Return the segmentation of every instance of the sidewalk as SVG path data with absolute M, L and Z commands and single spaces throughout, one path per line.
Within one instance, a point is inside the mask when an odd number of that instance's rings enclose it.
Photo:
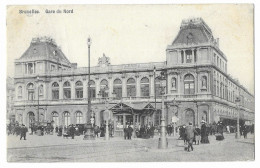
M 84 136 L 84 135 L 79 136 L 75 136 L 75 139 L 59 137 L 56 134 L 52 135 L 36 136 L 38 135 L 30 135 L 28 134 L 26 138 L 28 139 L 26 140 L 20 140 L 20 136 L 11 135 L 7 136 L 7 148 L 11 149 L 14 148 L 22 148 L 47 147 L 54 146 L 75 145 L 89 144 L 104 143 L 124 142 L 131 141 L 129 140 L 124 140 L 124 137 L 110 137 L 110 141 L 106 141 L 104 137 L 100 137 L 95 139 L 96 140 L 83 140 Z M 248 139 L 244 139 L 242 136 L 240 139 L 235 139 L 235 134 L 224 134 L 225 139 L 222 141 L 216 141 L 214 135 L 210 136 L 209 137 L 210 144 L 216 144 L 226 143 L 232 141 L 239 141 L 251 143 L 254 143 L 254 139 L 253 136 L 255 135 L 248 134 Z M 137 142 L 151 149 L 154 148 L 158 149 L 158 142 L 159 136 L 156 136 L 152 139 L 150 139 L 132 138 L 131 142 Z M 170 148 L 172 148 L 176 146 L 179 147 L 184 147 L 184 143 L 183 140 L 177 140 L 179 136 L 167 136 L 169 149 Z

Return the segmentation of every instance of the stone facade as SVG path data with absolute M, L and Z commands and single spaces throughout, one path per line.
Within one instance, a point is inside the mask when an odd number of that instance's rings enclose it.
M 134 122 L 138 122 L 142 124 L 159 124 L 160 117 L 159 113 L 162 107 L 162 96 L 160 95 L 159 88 L 161 83 L 157 78 L 163 70 L 166 74 L 165 102 L 166 112 L 166 120 L 167 124 L 171 123 L 173 115 L 178 118 L 177 125 L 186 124 L 191 121 L 195 124 L 199 124 L 202 119 L 210 123 L 225 119 L 236 120 L 238 106 L 241 120 L 254 121 L 254 96 L 247 91 L 238 81 L 233 79 L 227 73 L 227 58 L 221 51 L 218 46 L 218 39 L 214 38 L 210 29 L 202 19 L 197 19 L 183 20 L 179 33 L 171 45 L 167 46 L 165 62 L 137 64 L 111 65 L 110 59 L 104 55 L 99 60 L 97 66 L 90 68 L 90 81 L 88 81 L 88 67 L 77 68 L 77 64 L 70 63 L 70 62 L 52 39 L 48 38 L 34 38 L 26 51 L 20 58 L 15 61 L 15 104 L 16 120 L 27 125 L 31 122 L 40 121 L 53 121 L 57 125 L 63 125 L 85 123 L 88 121 L 87 114 L 88 82 L 90 82 L 91 107 L 95 115 L 95 124 L 100 125 L 103 121 L 103 111 L 107 108 L 111 108 L 121 103 L 125 104 L 139 112 L 133 115 L 123 112 L 115 114 L 111 117 L 116 127 L 125 121 Z M 139 107 L 149 104 L 158 109 L 158 112 L 144 113 Z M 240 99 L 239 106 L 235 101 L 238 96 Z

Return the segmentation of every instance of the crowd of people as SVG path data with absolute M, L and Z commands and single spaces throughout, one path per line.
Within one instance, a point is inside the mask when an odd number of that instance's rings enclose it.
M 201 125 L 200 129 L 196 124 L 196 127 L 193 126 L 190 122 L 187 126 L 185 125 L 180 126 L 178 130 L 179 130 L 179 135 L 180 135 L 178 139 L 184 140 L 184 145 L 188 145 L 185 149 L 190 152 L 190 148 L 193 152 L 193 143 L 197 144 L 198 146 L 200 143 L 205 144 L 210 143 L 209 140 L 208 136 L 211 135 L 215 135 L 217 141 L 218 140 L 224 140 L 224 131 L 228 133 L 232 133 L 230 131 L 230 127 L 229 125 L 225 126 L 220 120 L 218 123 L 208 124 L 203 120 L 201 121 Z M 254 125 L 248 126 L 244 124 L 241 124 L 240 127 L 240 136 L 244 136 L 245 140 L 247 137 L 247 133 L 249 132 L 254 133 Z M 236 133 L 236 128 L 235 131 Z
M 211 135 L 215 135 L 217 140 L 223 140 L 224 138 L 223 132 L 231 133 L 233 132 L 232 128 L 235 126 L 225 125 L 221 122 L 211 124 L 207 124 L 203 119 L 201 122 L 201 127 L 196 126 L 194 127 L 191 122 L 187 125 L 182 125 L 174 128 L 173 124 L 170 124 L 166 127 L 167 135 L 170 136 L 175 132 L 180 134 L 178 139 L 184 140 L 184 144 L 189 146 L 187 148 L 188 151 L 193 150 L 193 142 L 195 145 L 210 143 L 208 136 Z M 52 125 L 48 124 L 45 126 L 39 126 L 33 125 L 29 127 L 30 131 L 30 134 L 35 134 L 41 136 L 47 134 L 51 134 L 51 135 L 55 132 L 57 136 L 70 137 L 74 140 L 74 137 L 79 135 L 84 134 L 85 129 L 83 123 L 81 126 L 72 124 L 68 126 L 56 126 L 55 129 Z M 134 126 L 130 123 L 126 123 L 126 125 L 123 129 L 124 139 L 131 139 L 134 132 L 137 138 L 145 138 L 143 139 L 153 138 L 156 131 L 160 134 L 160 126 L 157 127 L 150 124 L 142 125 L 138 124 Z M 28 128 L 24 125 L 17 122 L 15 123 L 7 125 L 7 134 L 10 135 L 16 135 L 16 136 L 20 135 L 20 140 L 26 140 L 26 133 L 28 132 Z M 100 127 L 96 125 L 93 126 L 93 135 L 98 138 L 99 137 L 105 137 L 106 131 L 106 126 L 104 122 Z M 244 124 L 240 124 L 240 136 L 247 138 L 248 132 L 254 133 L 254 125 L 248 126 Z M 114 136 L 114 129 L 113 124 L 108 124 L 108 132 L 110 137 Z M 236 129 L 233 130 L 236 132 Z

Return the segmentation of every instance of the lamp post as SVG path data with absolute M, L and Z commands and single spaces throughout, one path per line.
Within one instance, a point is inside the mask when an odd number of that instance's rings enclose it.
M 91 124 L 91 118 L 90 120 L 91 110 L 91 106 L 90 89 L 90 48 L 92 41 L 90 37 L 89 36 L 87 40 L 88 50 L 88 92 L 87 90 L 88 94 L 88 108 L 86 116 L 86 131 L 83 139 L 86 140 L 93 140 L 95 137 L 93 132 L 93 128 Z
M 236 135 L 236 139 L 239 139 L 240 137 L 240 128 L 239 125 L 240 127 L 239 120 L 240 115 L 239 108 L 239 104 L 240 100 L 238 96 L 235 101 L 236 102 L 237 110 L 237 128 Z
M 91 110 L 91 106 L 90 91 L 90 48 L 92 41 L 90 37 L 89 36 L 87 40 L 88 50 L 88 106 L 87 116 L 86 118 L 88 124 L 89 122 Z
M 38 127 L 40 125 L 39 116 L 39 76 L 37 76 L 37 98 L 38 96 L 37 101 L 37 117 Z
M 162 108 L 161 125 L 161 132 L 158 144 L 158 148 L 161 149 L 166 149 L 168 146 L 168 144 L 166 136 L 166 128 L 165 117 L 165 113 L 164 96 L 165 92 L 164 90 L 166 86 L 165 87 L 163 81 L 166 79 L 165 74 L 164 72 L 161 72 L 161 76 L 160 74 L 159 78 L 161 82 L 161 86 L 162 102 Z

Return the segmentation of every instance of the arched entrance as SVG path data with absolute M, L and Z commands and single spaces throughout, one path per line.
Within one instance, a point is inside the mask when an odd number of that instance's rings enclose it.
M 28 127 L 32 127 L 35 123 L 35 114 L 32 112 L 28 112 L 27 117 L 27 125 Z
M 191 109 L 187 109 L 185 110 L 184 119 L 184 124 L 188 125 L 190 121 L 194 126 L 195 122 L 195 114 L 193 110 Z

